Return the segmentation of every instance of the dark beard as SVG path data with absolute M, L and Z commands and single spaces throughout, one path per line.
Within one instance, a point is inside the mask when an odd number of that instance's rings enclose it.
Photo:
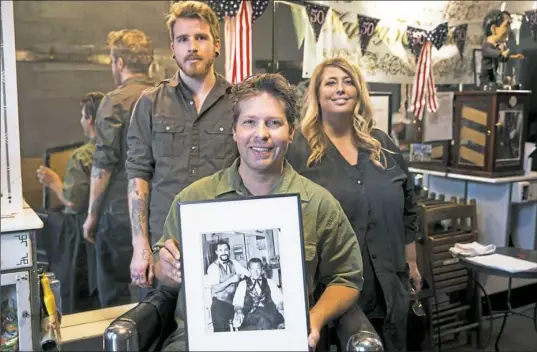
M 113 77 L 114 83 L 117 87 L 118 86 L 121 84 L 121 79 L 120 74 L 116 72 L 115 74 L 113 71 Z
M 209 72 L 211 67 L 212 67 L 214 62 L 214 58 L 208 58 L 207 60 L 203 60 L 201 64 L 191 65 L 187 65 L 180 61 L 176 59 L 176 62 L 180 69 L 186 76 L 194 78 L 202 78 L 206 76 Z

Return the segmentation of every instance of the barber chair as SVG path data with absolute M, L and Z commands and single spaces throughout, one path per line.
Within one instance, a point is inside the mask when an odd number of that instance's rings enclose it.
M 177 328 L 174 318 L 177 296 L 162 289 L 157 289 L 150 293 L 145 300 L 132 309 L 113 321 L 106 330 L 103 337 L 103 347 L 105 351 L 117 352 L 128 351 L 161 351 L 165 339 Z M 321 333 L 321 341 L 318 349 L 324 349 L 328 350 L 330 345 L 337 345 L 339 351 L 384 351 L 381 339 L 363 312 L 355 305 L 330 326 Z M 330 341 L 335 334 L 337 341 Z

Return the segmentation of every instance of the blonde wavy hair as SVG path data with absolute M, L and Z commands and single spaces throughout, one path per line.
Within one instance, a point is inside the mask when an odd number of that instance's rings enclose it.
M 310 80 L 309 86 L 304 97 L 301 116 L 300 127 L 302 133 L 308 142 L 312 152 L 308 158 L 307 165 L 310 166 L 320 161 L 325 154 L 328 146 L 328 137 L 324 131 L 322 123 L 322 112 L 320 108 L 319 97 L 319 92 L 324 70 L 328 67 L 336 67 L 348 74 L 357 90 L 357 101 L 352 117 L 355 134 L 354 142 L 357 148 L 362 148 L 370 151 L 370 159 L 377 165 L 386 169 L 386 159 L 380 142 L 371 136 L 371 132 L 373 128 L 374 124 L 371 102 L 367 84 L 358 66 L 343 58 L 338 57 L 326 60 L 319 64 L 315 69 Z

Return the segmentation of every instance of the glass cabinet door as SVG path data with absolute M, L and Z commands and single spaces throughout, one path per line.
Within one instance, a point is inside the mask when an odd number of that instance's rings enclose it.
M 523 112 L 524 113 L 522 103 L 512 108 L 504 103 L 500 103 L 499 106 L 495 132 L 495 155 L 496 157 L 495 164 L 499 164 L 518 163 L 520 158 L 522 142 Z
M 1 274 L 0 299 L 0 324 L 0 351 L 33 351 L 31 331 L 30 289 L 29 284 L 29 276 L 28 272 L 20 272 L 16 273 Z

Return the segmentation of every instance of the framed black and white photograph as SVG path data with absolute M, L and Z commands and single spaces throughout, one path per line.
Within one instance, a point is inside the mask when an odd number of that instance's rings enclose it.
M 185 323 L 188 350 L 279 351 L 307 351 L 309 324 L 306 287 L 300 199 L 298 195 L 274 195 L 274 196 L 178 203 L 177 208 L 179 223 L 179 243 L 182 256 L 183 286 L 185 291 L 186 313 Z

